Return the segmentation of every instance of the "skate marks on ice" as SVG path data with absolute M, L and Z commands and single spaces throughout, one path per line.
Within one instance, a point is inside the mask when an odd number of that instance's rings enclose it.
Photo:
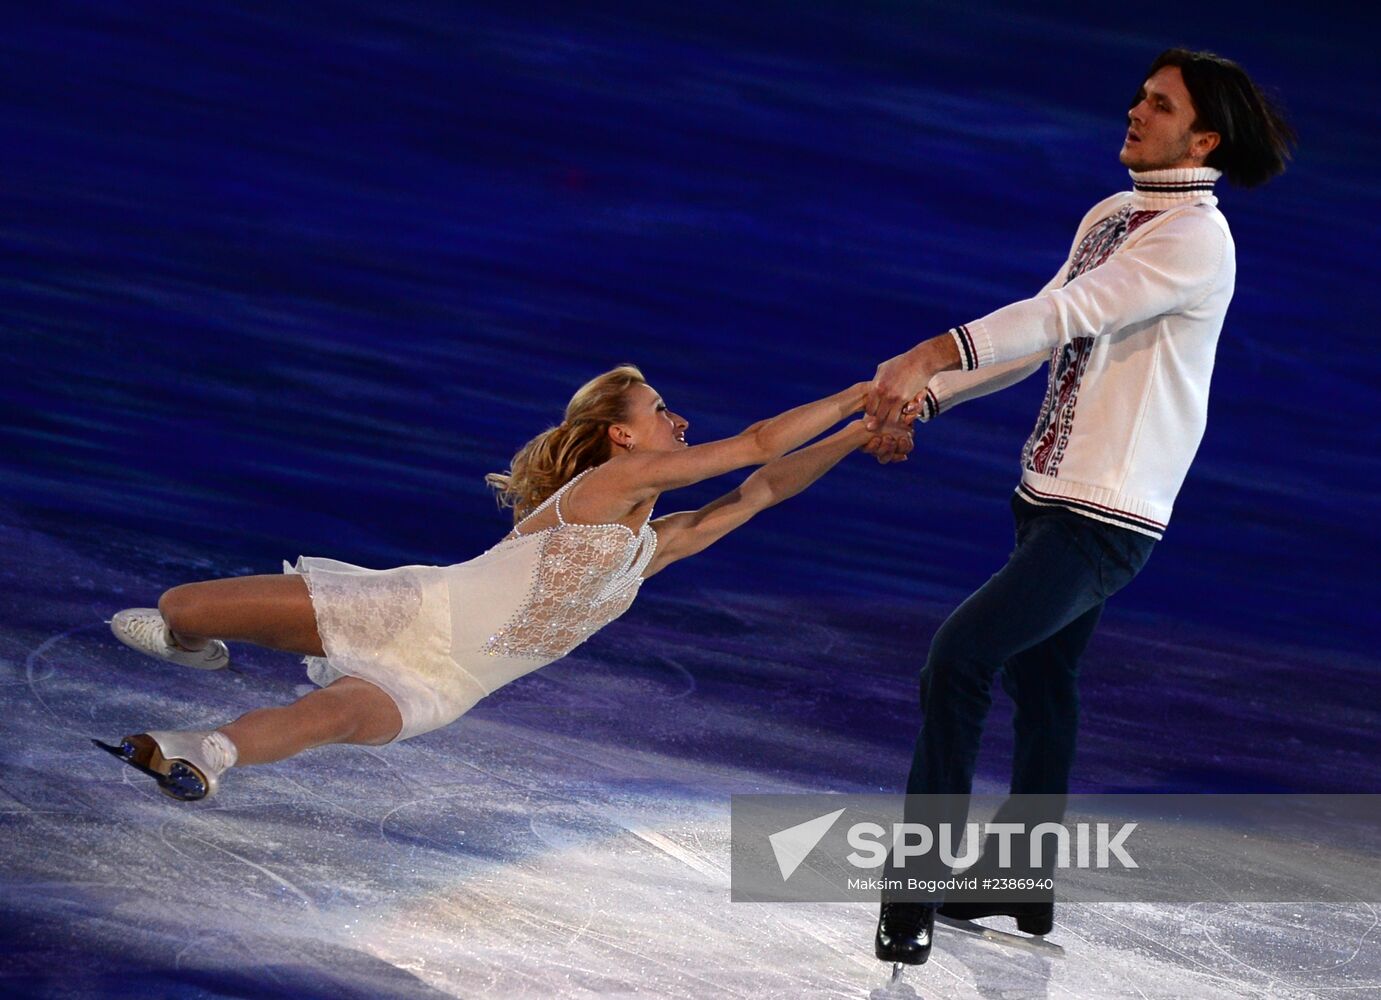
M 257 878 L 260 874 L 276 886 L 275 894 L 280 897 L 295 897 L 303 906 L 312 929 L 319 932 L 321 928 L 321 912 L 308 893 L 295 882 L 268 865 L 256 861 L 216 840 L 221 839 L 221 831 L 205 817 L 195 815 L 167 821 L 159 827 L 159 839 L 164 847 L 194 865 L 204 865 L 210 863 L 208 852 L 215 852 L 210 857 L 222 856 L 230 862 L 246 866 Z
M 1004 918 L 988 918 L 981 924 L 937 919 L 934 949 L 926 966 L 909 968 L 869 994 L 872 1000 L 924 997 L 1040 998 L 1060 997 L 1222 1000 L 1237 998 L 1305 1000 L 1320 997 L 1357 997 L 1374 995 L 1377 988 L 1377 956 L 1373 949 L 1368 977 L 1323 976 L 1301 969 L 1295 977 L 1274 975 L 1251 964 L 1218 961 L 1197 933 L 1193 908 L 1099 903 L 1064 905 L 1048 942 L 983 926 L 1003 924 Z M 1236 915 L 1223 926 L 1234 950 L 1242 949 L 1253 937 L 1250 921 L 1253 915 Z M 1295 913 L 1326 920 L 1323 910 L 1295 905 Z M 1186 928 L 1180 942 L 1161 940 L 1176 925 Z M 1275 940 L 1283 956 L 1291 954 L 1288 940 Z
M 24 771 L 7 775 L 6 804 L 0 814 L 6 996 L 200 995 L 300 996 L 304 997 L 431 996 L 421 984 L 352 946 L 332 883 L 356 881 L 349 867 L 331 871 L 313 864 L 303 847 L 289 851 L 273 823 L 214 809 L 180 809 L 156 793 L 134 796 L 108 782 L 76 788 L 64 814 L 42 810 L 43 775 Z
M 680 844 L 664 833 L 638 825 L 635 821 L 623 820 L 619 823 L 631 834 L 672 858 L 679 861 L 713 881 L 717 881 L 727 888 L 730 882 L 729 873 L 717 864 L 708 856 L 698 851 L 693 851 Z
M 62 643 L 81 633 L 95 633 L 109 625 L 99 621 L 74 626 L 52 635 L 30 650 L 25 657 L 23 677 L 7 680 L 4 684 L 27 684 L 29 696 L 61 727 L 70 732 L 70 712 L 61 711 L 60 694 L 49 693 L 45 697 L 44 685 L 58 675 L 57 656 L 55 652 Z M 89 709 L 94 717 L 95 703 L 89 703 Z M 50 700 L 59 701 L 59 707 L 55 708 Z M 84 699 L 85 691 L 80 689 L 79 696 Z
M 659 995 L 790 996 L 870 996 L 890 971 L 869 954 L 874 909 L 870 906 L 729 904 L 724 890 L 728 829 L 723 804 L 655 800 L 646 785 L 621 797 L 609 787 L 607 805 L 592 810 L 555 802 L 537 811 L 530 826 L 546 848 L 410 899 L 405 907 L 373 911 L 364 936 L 372 955 L 409 969 L 439 990 L 460 995 L 578 995 L 586 991 Z M 1083 904 L 1064 907 L 1052 941 L 1041 942 L 1001 932 L 998 917 L 990 935 L 941 923 L 932 960 L 923 970 L 908 970 L 902 984 L 921 997 L 1166 997 L 1225 998 L 1305 995 L 1337 978 L 1290 981 L 1223 966 L 1207 949 L 1153 947 L 1165 927 L 1194 921 L 1193 915 L 1164 908 Z M 1231 947 L 1250 928 L 1226 912 L 1215 918 L 1219 946 Z M 517 952 L 526 956 L 520 968 L 511 957 Z
M 295 661 L 244 659 L 245 675 L 195 675 L 130 655 L 108 641 L 101 621 L 30 640 L 15 660 L 11 690 L 21 695 L 0 781 L 3 867 L 9 926 L 38 928 L 49 944 L 19 937 L 20 971 L 31 976 L 64 962 L 63 941 L 83 949 L 89 983 L 129 981 L 148 993 L 205 986 L 267 996 L 575 996 L 589 993 L 749 997 L 869 997 L 887 982 L 891 970 L 870 955 L 875 907 L 728 903 L 728 800 L 732 792 L 820 789 L 784 778 L 807 760 L 818 782 L 838 780 L 816 763 L 861 760 L 869 746 L 854 734 L 807 721 L 815 692 L 794 640 L 781 663 L 749 642 L 789 635 L 792 612 L 733 597 L 715 606 L 729 636 L 678 634 L 664 621 L 633 623 L 614 658 L 595 652 L 572 659 L 550 684 L 533 677 L 447 731 L 389 748 L 327 748 L 278 766 L 238 770 L 217 799 L 193 807 L 167 801 L 146 779 L 92 752 L 83 740 L 152 723 L 196 726 L 290 694 L 301 678 Z M 1381 981 L 1374 913 L 1354 908 L 1134 908 L 1063 906 L 1048 946 L 1066 950 L 1061 962 L 996 917 L 972 932 L 940 922 L 930 963 L 905 972 L 894 997 L 1171 997 L 1360 996 Z M 744 669 L 752 683 L 791 702 L 779 711 L 753 712 L 735 700 Z M 864 675 L 870 698 L 896 678 Z M 598 695 L 562 711 L 583 686 Z M 823 626 L 808 633 L 811 645 L 830 642 Z
M 727 856 L 727 821 L 722 804 L 664 802 L 636 810 L 626 803 L 617 818 L 592 819 L 583 811 L 554 807 L 543 810 L 532 825 L 549 848 L 491 872 L 479 873 L 388 918 L 368 932 L 377 956 L 395 964 L 412 955 L 414 970 L 434 987 L 456 995 L 576 996 L 594 994 L 670 996 L 862 996 L 871 970 L 862 951 L 845 936 L 829 942 L 827 963 L 819 962 L 821 935 L 800 933 L 795 920 L 764 908 L 744 908 L 729 904 L 726 872 L 713 859 Z M 462 943 L 464 962 L 446 961 Z
M 3 783 L 14 807 L 0 817 L 17 836 L 1 851 L 12 886 L 43 883 L 59 888 L 29 896 L 24 917 L 44 927 L 77 908 L 79 937 L 98 957 L 94 967 L 163 983 L 225 982 L 235 975 L 261 996 L 330 983 L 341 995 L 562 996 L 588 994 L 868 997 L 891 973 L 870 955 L 875 908 L 856 905 L 779 906 L 728 903 L 728 795 L 781 784 L 747 767 L 660 755 L 596 731 L 585 738 L 516 723 L 500 712 L 466 718 L 455 730 L 391 748 L 330 748 L 271 769 L 245 768 L 209 808 L 168 803 L 147 781 L 84 750 L 69 754 L 88 778 L 54 811 L 52 786 L 34 760 Z M 931 962 L 905 973 L 894 997 L 1260 997 L 1331 987 L 1354 992 L 1376 981 L 1375 915 L 1340 908 L 1297 911 L 1322 931 L 1306 941 L 1310 954 L 1347 940 L 1349 952 L 1293 978 L 1260 957 L 1288 953 L 1287 917 L 1268 935 L 1259 910 L 1066 907 L 1046 948 L 993 926 L 968 933 L 941 922 Z M 102 684 L 90 676 L 33 713 L 22 740 L 43 753 L 61 754 L 64 740 L 42 721 L 56 710 L 77 730 Z M 151 684 L 109 718 L 168 710 L 195 722 L 200 708 Z M 81 680 L 86 668 L 43 680 L 44 685 Z M 245 972 L 246 954 L 261 954 L 264 967 Z M 118 934 L 134 935 L 128 953 L 117 949 Z M 169 941 L 176 960 L 160 966 Z M 1056 946 L 1070 958 L 1052 963 Z
M 1104 925 L 1083 928 L 1094 938 L 1112 935 L 1137 953 L 1165 959 L 1198 973 L 1204 981 L 1254 991 L 1246 995 L 1292 998 L 1381 996 L 1381 937 L 1378 933 L 1378 912 L 1375 904 L 1361 903 L 1201 903 L 1179 908 L 1141 904 L 1100 904 L 1083 907 Z
M 986 925 L 1002 918 L 986 918 L 980 921 L 954 920 L 937 914 L 936 924 L 996 945 L 1025 951 L 1055 959 L 1063 958 L 1065 954 L 1064 948 L 1057 944 L 1048 940 L 1046 936 L 1034 936 L 1017 933 L 1010 933 Z

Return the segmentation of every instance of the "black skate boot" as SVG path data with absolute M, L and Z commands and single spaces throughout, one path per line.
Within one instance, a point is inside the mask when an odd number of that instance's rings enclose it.
M 925 964 L 931 951 L 935 910 L 931 904 L 883 900 L 875 939 L 875 955 L 881 961 L 913 965 Z
M 1010 902 L 1006 903 L 958 902 L 941 904 L 939 914 L 950 919 L 968 921 L 991 916 L 1007 916 L 1016 918 L 1018 929 L 1024 933 L 1036 936 L 1049 934 L 1053 927 L 1053 901 L 1038 902 Z

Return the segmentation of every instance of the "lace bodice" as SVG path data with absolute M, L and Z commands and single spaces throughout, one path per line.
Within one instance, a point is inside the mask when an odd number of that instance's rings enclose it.
M 583 524 L 565 522 L 561 507 L 562 496 L 592 469 L 584 471 L 566 483 L 532 513 L 525 522 L 553 504 L 558 523 L 531 534 L 522 534 L 519 527 L 495 549 L 518 545 L 537 545 L 537 554 L 530 590 L 519 610 L 485 643 L 482 651 L 490 655 L 559 659 L 628 609 L 638 592 L 644 571 L 656 550 L 656 534 L 646 521 L 637 533 L 619 523 Z

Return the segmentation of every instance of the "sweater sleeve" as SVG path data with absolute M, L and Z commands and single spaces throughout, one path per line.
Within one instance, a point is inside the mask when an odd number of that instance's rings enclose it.
M 926 422 L 962 403 L 1006 388 L 1026 378 L 1048 360 L 1049 352 L 1042 349 L 1028 356 L 989 366 L 979 371 L 951 371 L 939 373 L 928 383 L 919 416 L 920 422 Z
M 1006 388 L 1025 378 L 1041 366 L 1050 354 L 1044 350 L 1037 350 L 1030 355 L 1000 364 L 991 365 L 979 372 L 954 371 L 937 374 L 927 386 L 919 416 L 920 422 L 926 422 L 962 403 Z M 1110 214 L 1127 195 L 1117 194 L 1096 204 L 1085 215 L 1077 227 L 1069 251 L 1057 272 L 1038 294 L 1042 294 L 1061 285 L 1064 281 L 1073 255 L 1089 226 Z
M 1048 352 L 1077 338 L 1102 336 L 1164 314 L 1186 311 L 1205 299 L 1215 286 L 1225 258 L 1227 235 L 1211 218 L 1198 212 L 1183 212 L 1112 255 L 1107 261 L 1057 288 L 1048 288 L 1033 298 L 1008 305 L 976 321 L 953 329 L 964 371 L 1002 364 Z

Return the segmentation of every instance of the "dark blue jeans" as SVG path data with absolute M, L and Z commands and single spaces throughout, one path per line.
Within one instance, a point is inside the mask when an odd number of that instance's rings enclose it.
M 1156 541 L 1148 536 L 1087 518 L 1059 507 L 1035 506 L 1013 495 L 1012 506 L 1016 522 L 1016 545 L 1007 563 L 953 612 L 934 635 L 919 683 L 923 718 L 907 783 L 908 795 L 969 795 L 983 728 L 991 705 L 993 680 L 997 674 L 1014 703 L 1015 746 L 1010 788 L 1014 794 L 1067 795 L 1079 720 L 1078 661 L 1097 625 L 1106 599 L 1127 584 L 1146 562 Z M 936 805 L 945 815 L 930 813 L 921 822 L 949 821 L 954 832 L 961 831 L 966 809 L 964 798 L 959 807 Z M 908 819 L 917 816 L 908 805 Z M 929 863 L 925 874 L 936 874 Z

